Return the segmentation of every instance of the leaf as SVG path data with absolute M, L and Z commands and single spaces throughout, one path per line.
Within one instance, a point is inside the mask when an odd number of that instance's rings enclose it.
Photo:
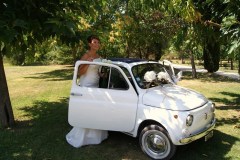
M 228 28 L 235 24 L 236 22 L 237 24 L 237 20 L 235 16 L 235 15 L 231 16 L 225 17 L 224 18 L 222 22 L 222 25 L 224 28 Z
M 5 46 L 4 42 L 1 42 L 1 49 L 0 47 L 1 51 L 3 50 Z
M 58 25 L 60 23 L 58 19 L 50 19 L 45 22 L 46 23 L 50 24 L 54 24 Z
M 238 50 L 236 49 L 240 47 L 240 41 L 234 40 L 236 41 L 233 41 L 231 46 L 230 47 L 229 51 L 228 52 L 229 56 L 231 54 L 236 50 Z
M 223 4 L 224 3 L 225 4 L 230 2 L 230 0 L 224 0 Z
M 25 45 L 28 45 L 28 40 L 27 35 L 23 35 L 23 41 Z
M 13 23 L 13 27 L 20 27 L 26 29 L 28 28 L 26 27 L 27 23 L 24 21 L 20 19 L 16 19 Z

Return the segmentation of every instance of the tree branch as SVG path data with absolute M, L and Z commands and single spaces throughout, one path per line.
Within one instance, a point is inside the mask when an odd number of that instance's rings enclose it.
M 207 20 L 203 23 L 206 25 L 212 26 L 215 27 L 221 28 L 221 25 L 217 23 L 210 21 L 212 20 Z

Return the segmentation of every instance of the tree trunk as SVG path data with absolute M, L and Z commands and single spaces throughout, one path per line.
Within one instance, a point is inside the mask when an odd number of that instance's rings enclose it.
M 240 58 L 238 61 L 238 73 L 240 76 Z
M 238 53 L 238 73 L 240 76 L 240 53 Z M 239 50 L 240 52 L 240 49 Z
M 0 52 L 0 125 L 1 125 L 0 127 L 9 127 L 13 125 L 14 123 L 14 117 L 12 108 L 9 94 L 8 89 L 5 73 L 4 69 L 2 56 Z
M 212 73 L 218 71 L 219 67 L 220 55 L 220 43 L 216 40 L 213 38 L 212 39 L 208 37 L 207 38 L 207 39 L 204 46 L 203 53 L 204 63 L 204 67 L 208 72 Z
M 161 59 L 162 55 L 162 47 L 161 43 L 155 43 L 156 52 L 155 55 L 155 60 L 158 61 Z
M 180 51 L 181 63 L 181 64 L 185 64 L 184 57 L 184 55 L 183 51 Z
M 191 58 L 189 59 L 191 59 L 192 71 L 192 78 L 197 78 L 197 74 L 195 65 L 194 56 L 192 51 L 190 51 Z
M 129 49 L 128 40 L 126 44 L 128 44 L 126 46 L 126 50 L 127 58 L 131 57 L 130 56 L 130 52 Z
M 142 58 L 142 56 L 141 49 L 142 48 L 138 47 L 138 56 L 141 60 Z
M 233 63 L 233 58 L 230 59 L 231 65 L 231 70 L 235 69 L 234 68 Z
M 72 51 L 71 49 L 72 55 L 72 60 L 74 65 L 77 59 L 76 56 L 77 58 L 76 54 L 77 50 L 76 47 L 72 47 Z

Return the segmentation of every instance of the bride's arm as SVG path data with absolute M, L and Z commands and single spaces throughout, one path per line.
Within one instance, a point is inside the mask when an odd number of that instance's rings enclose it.
M 81 75 L 85 74 L 89 66 L 88 64 L 83 64 L 85 65 L 80 65 L 79 72 L 80 77 Z M 89 61 L 93 61 L 93 58 L 88 56 L 88 54 L 86 54 L 80 59 L 82 60 Z

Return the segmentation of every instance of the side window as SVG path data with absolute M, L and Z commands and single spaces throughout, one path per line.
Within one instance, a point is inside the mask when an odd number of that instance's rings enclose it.
M 110 76 L 109 87 L 110 89 L 114 89 L 127 90 L 129 88 L 128 84 L 122 74 L 115 68 L 111 68 L 111 72 Z
M 126 90 L 129 88 L 128 84 L 123 76 L 119 70 L 115 68 L 107 66 L 95 65 L 89 65 L 89 67 L 86 74 L 80 76 L 80 69 L 84 67 L 84 65 L 80 66 L 79 65 L 78 72 L 77 80 L 76 81 L 77 85 L 86 87 L 95 88 L 105 88 L 122 90 Z
M 136 92 L 138 94 L 136 87 L 133 81 L 132 77 L 127 69 L 123 67 L 120 68 L 124 71 L 124 72 L 128 78 L 129 80 Z
M 99 88 L 109 88 L 109 82 L 108 84 L 109 80 L 110 76 L 109 78 L 110 72 L 110 67 L 106 66 L 101 66 L 99 74 L 100 74 L 99 83 Z

